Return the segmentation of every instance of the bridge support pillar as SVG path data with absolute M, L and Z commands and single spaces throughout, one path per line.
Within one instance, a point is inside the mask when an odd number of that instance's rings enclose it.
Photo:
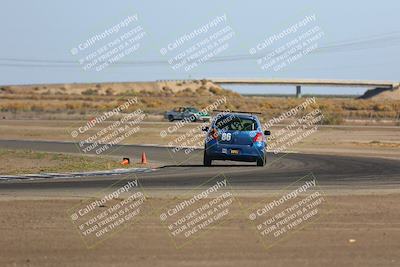
M 296 96 L 297 98 L 301 98 L 302 97 L 301 94 L 301 87 L 302 86 L 298 85 L 296 87 Z

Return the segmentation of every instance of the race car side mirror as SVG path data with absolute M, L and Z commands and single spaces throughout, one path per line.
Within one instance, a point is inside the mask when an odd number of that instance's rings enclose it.
M 202 126 L 202 131 L 206 132 L 210 129 L 209 128 L 208 126 L 204 126 L 203 128 Z
M 271 133 L 269 130 L 265 130 L 267 131 L 264 131 L 264 135 L 268 136 L 272 134 Z

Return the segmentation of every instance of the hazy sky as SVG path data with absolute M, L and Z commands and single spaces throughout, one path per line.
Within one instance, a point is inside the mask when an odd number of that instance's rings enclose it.
M 218 77 L 313 78 L 388 80 L 399 80 L 400 44 L 399 1 L 364 1 L 360 0 L 346 1 L 231 1 L 147 1 L 55 0 L 2 0 L 0 11 L 0 84 L 60 83 L 67 82 L 145 81 L 163 79 L 177 79 Z M 325 33 L 318 43 L 318 47 L 325 48 L 306 55 L 279 71 L 261 69 L 255 58 L 251 58 L 248 50 L 268 37 L 284 30 L 290 26 L 313 14 L 317 15 L 315 24 Z M 226 24 L 233 30 L 234 36 L 229 41 L 229 47 L 217 55 L 217 59 L 228 58 L 217 62 L 203 64 L 189 71 L 181 69 L 175 70 L 166 62 L 170 57 L 161 55 L 159 50 L 185 34 L 190 33 L 217 17 L 226 15 Z M 84 70 L 79 64 L 80 55 L 72 55 L 70 50 L 96 34 L 104 32 L 124 19 L 138 14 L 138 21 L 132 22 L 129 28 L 140 24 L 146 34 L 140 41 L 140 48 L 120 60 L 123 64 L 111 65 L 102 71 Z M 187 43 L 192 45 L 210 34 L 206 33 Z M 287 88 L 279 87 L 273 92 L 287 92 Z M 117 37 L 119 33 L 102 41 L 106 43 Z M 348 92 L 350 90 L 336 89 L 330 92 Z M 261 92 L 264 88 L 258 87 L 251 92 Z M 313 90 L 321 93 L 321 87 Z M 287 41 L 297 36 L 293 34 Z M 179 48 L 175 52 L 185 51 Z M 250 90 L 246 87 L 238 90 Z

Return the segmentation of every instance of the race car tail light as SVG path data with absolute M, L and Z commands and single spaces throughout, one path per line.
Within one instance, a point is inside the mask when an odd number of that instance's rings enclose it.
M 255 137 L 253 139 L 253 143 L 258 142 L 262 142 L 263 141 L 263 137 L 261 133 L 257 133 Z

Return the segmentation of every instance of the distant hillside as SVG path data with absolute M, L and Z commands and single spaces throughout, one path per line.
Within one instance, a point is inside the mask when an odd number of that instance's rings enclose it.
M 176 94 L 205 95 L 238 95 L 237 93 L 224 89 L 218 85 L 206 80 L 199 80 L 185 81 L 168 81 L 146 82 L 123 82 L 119 83 L 115 82 L 109 83 L 84 83 L 62 84 L 23 85 L 0 86 L 0 93 L 21 94 L 59 95 L 128 95 L 151 94 L 176 95 Z

